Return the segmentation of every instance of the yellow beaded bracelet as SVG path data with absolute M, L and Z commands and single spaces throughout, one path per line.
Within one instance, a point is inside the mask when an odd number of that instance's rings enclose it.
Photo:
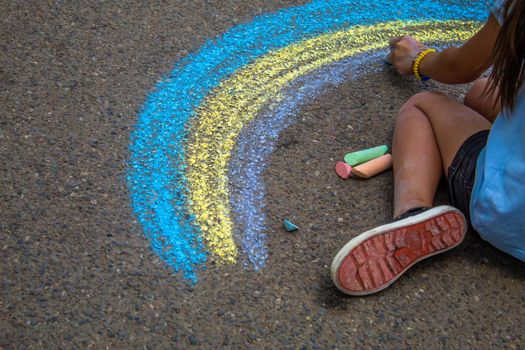
M 421 75 L 419 71 L 419 67 L 421 62 L 429 53 L 436 52 L 436 50 L 431 48 L 429 48 L 419 53 L 413 62 L 412 67 L 412 68 L 414 75 L 418 80 L 425 81 L 429 79 L 429 77 L 423 76 Z

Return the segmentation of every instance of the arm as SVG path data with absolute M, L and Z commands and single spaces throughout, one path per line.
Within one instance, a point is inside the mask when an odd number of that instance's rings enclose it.
M 492 53 L 500 28 L 499 24 L 492 13 L 484 26 L 470 39 L 460 47 L 450 47 L 438 53 L 431 53 L 426 56 L 421 63 L 419 71 L 423 75 L 428 76 L 437 81 L 450 84 L 457 84 L 470 82 L 476 79 L 487 69 L 491 66 L 493 62 Z M 414 59 L 425 47 L 423 44 L 408 36 L 396 38 L 390 42 L 391 54 L 391 59 L 396 70 L 402 75 L 412 74 L 412 63 Z

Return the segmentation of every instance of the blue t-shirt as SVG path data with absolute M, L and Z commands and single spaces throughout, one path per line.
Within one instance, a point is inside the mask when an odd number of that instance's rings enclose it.
M 487 242 L 525 262 L 525 89 L 521 89 L 518 95 L 516 106 L 512 111 L 504 110 L 498 115 L 491 128 L 488 139 L 487 144 L 480 154 L 477 162 L 475 182 L 471 197 L 470 210 L 472 225 Z M 501 24 L 503 20 L 502 11 L 504 0 L 497 0 L 491 11 Z

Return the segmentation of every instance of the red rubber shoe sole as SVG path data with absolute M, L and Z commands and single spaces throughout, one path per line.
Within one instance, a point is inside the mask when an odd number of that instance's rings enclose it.
M 467 228 L 466 220 L 462 213 L 454 207 L 448 206 L 439 206 L 414 216 L 373 229 L 362 234 L 348 242 L 339 252 L 334 259 L 331 268 L 332 279 L 337 287 L 343 292 L 350 295 L 365 295 L 378 292 L 386 288 L 417 262 L 429 257 L 449 250 L 460 244 L 464 238 Z

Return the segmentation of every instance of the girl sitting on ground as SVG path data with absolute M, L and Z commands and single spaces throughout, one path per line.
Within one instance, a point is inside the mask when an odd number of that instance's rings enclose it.
M 393 138 L 394 186 L 394 221 L 366 232 L 349 241 L 335 257 L 331 267 L 332 279 L 340 290 L 351 295 L 363 295 L 377 292 L 387 287 L 416 262 L 456 247 L 464 239 L 469 223 L 484 239 L 503 251 L 525 262 L 525 89 L 521 88 L 524 80 L 525 34 L 525 0 L 497 0 L 485 25 L 460 48 L 447 48 L 439 53 L 409 36 L 393 39 L 390 44 L 390 59 L 397 71 L 404 75 L 413 74 L 419 79 L 431 78 L 442 83 L 456 84 L 474 81 L 492 65 L 492 72 L 488 79 L 482 79 L 475 82 L 462 103 L 438 92 L 421 92 L 410 98 L 399 110 Z M 447 179 L 452 206 L 433 207 L 435 192 L 443 172 Z

